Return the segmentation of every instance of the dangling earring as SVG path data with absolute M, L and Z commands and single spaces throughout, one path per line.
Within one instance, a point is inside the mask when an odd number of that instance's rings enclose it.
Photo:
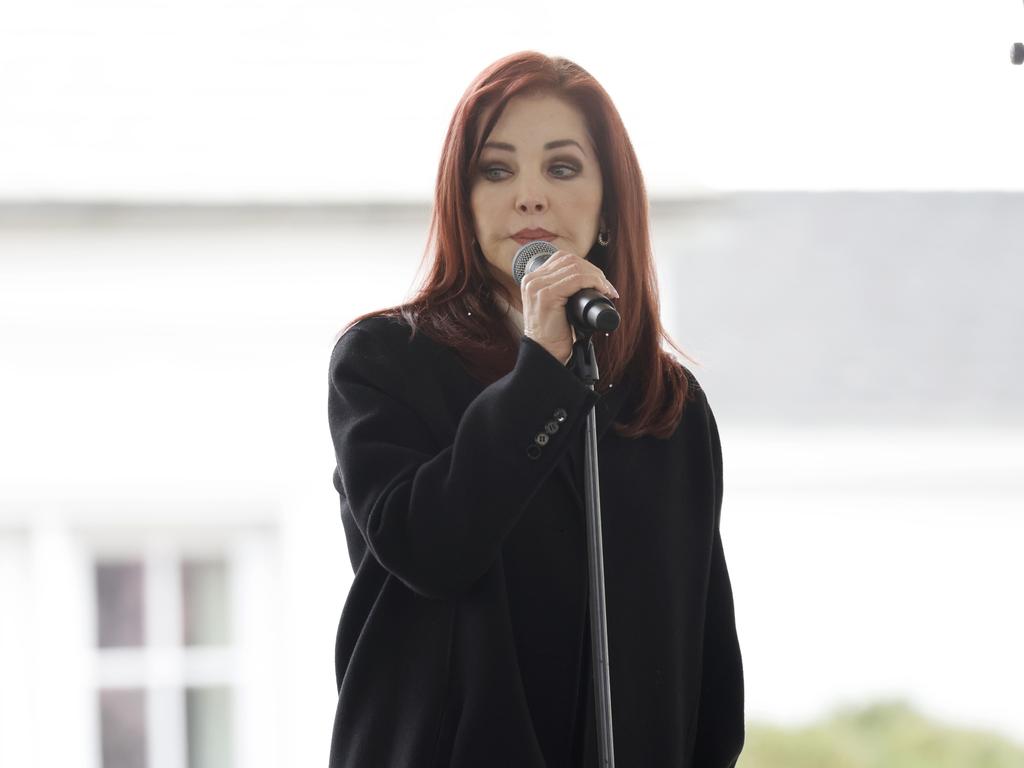
M 597 242 L 600 246 L 605 247 L 609 244 L 610 240 L 610 233 L 606 230 L 599 231 Z

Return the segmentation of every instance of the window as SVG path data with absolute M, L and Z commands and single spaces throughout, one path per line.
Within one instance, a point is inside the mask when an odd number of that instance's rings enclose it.
M 95 591 L 97 711 L 102 768 L 229 768 L 234 765 L 233 712 L 235 696 L 231 593 L 229 561 L 220 551 L 184 552 L 167 546 L 135 553 L 96 553 L 93 566 Z

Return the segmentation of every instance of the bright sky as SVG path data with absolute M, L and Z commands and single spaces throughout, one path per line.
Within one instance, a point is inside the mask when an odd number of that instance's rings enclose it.
M 792 189 L 1017 190 L 1024 188 L 1024 67 L 1009 63 L 1010 45 L 1024 39 L 1024 5 L 1018 0 L 864 0 L 844 4 L 810 0 L 684 0 L 667 4 L 655 0 L 488 3 L 454 0 L 407 4 L 313 0 L 92 0 L 34 0 L 5 6 L 0 35 L 0 199 L 98 198 L 223 199 L 430 199 L 442 143 L 455 104 L 470 80 L 488 63 L 512 51 L 530 49 L 574 59 L 602 81 L 624 118 L 653 197 L 706 190 Z

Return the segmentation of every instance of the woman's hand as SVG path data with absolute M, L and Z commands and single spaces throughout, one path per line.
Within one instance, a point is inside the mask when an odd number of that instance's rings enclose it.
M 569 298 L 582 289 L 593 288 L 604 293 L 610 298 L 618 298 L 618 292 L 605 276 L 602 270 L 589 261 L 567 251 L 559 250 L 554 253 L 538 268 L 524 276 L 521 283 L 524 329 L 524 334 L 542 346 L 560 362 L 565 361 L 571 353 L 574 337 L 565 308 Z

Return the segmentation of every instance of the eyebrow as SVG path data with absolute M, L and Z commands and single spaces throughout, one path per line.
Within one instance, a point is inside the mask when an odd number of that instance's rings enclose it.
M 582 146 L 576 141 L 571 139 L 562 139 L 549 142 L 544 145 L 544 149 L 548 150 L 570 145 L 575 145 L 586 154 Z M 482 148 L 490 148 L 512 152 L 516 151 L 515 147 L 511 144 L 502 142 L 497 142 L 487 141 Z

